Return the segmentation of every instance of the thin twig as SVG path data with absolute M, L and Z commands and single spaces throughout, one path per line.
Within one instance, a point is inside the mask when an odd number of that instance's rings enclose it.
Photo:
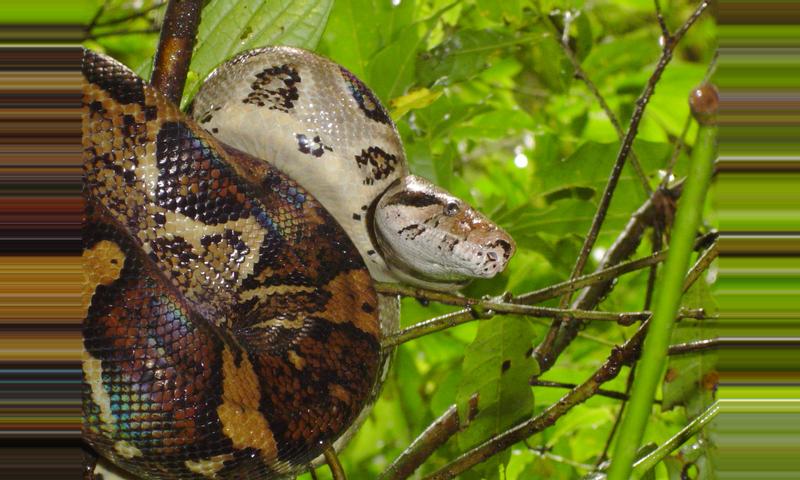
M 720 342 L 716 339 L 705 339 L 703 340 L 698 340 L 669 346 L 668 351 L 668 355 L 677 355 L 697 353 L 715 349 L 720 346 Z
M 630 325 L 637 321 L 647 320 L 651 316 L 651 312 L 608 312 L 562 309 L 503 303 L 481 302 L 481 304 L 472 306 L 472 310 L 465 309 L 423 321 L 402 330 L 383 339 L 382 348 L 389 348 L 429 334 L 477 320 L 488 320 L 498 314 L 510 314 L 521 315 L 539 318 L 561 318 L 565 317 L 583 320 L 614 322 L 624 326 Z
M 643 91 L 636 102 L 636 107 L 631 118 L 628 129 L 622 143 L 590 228 L 571 274 L 569 278 L 575 278 L 581 274 L 599 234 L 600 229 L 604 221 L 615 190 L 621 176 L 622 169 L 629 154 L 643 115 L 658 82 L 671 59 L 675 48 L 681 39 L 708 5 L 705 0 L 674 35 L 666 39 L 660 58 Z
M 660 184 L 661 188 L 666 188 L 667 185 L 671 180 L 675 166 L 682 150 L 686 147 L 686 139 L 685 139 L 692 121 L 692 116 L 690 112 L 686 118 L 680 135 L 675 141 L 675 145 L 671 157 Z M 715 72 L 719 55 L 719 50 L 715 51 L 701 83 L 708 83 L 711 77 Z
M 648 273 L 648 278 L 643 308 L 648 309 L 650 308 L 655 288 L 655 284 L 657 276 L 658 266 L 657 264 L 652 264 Z M 652 248 L 653 254 L 660 252 L 663 246 L 663 241 L 662 243 L 663 236 L 658 222 L 655 222 L 652 231 Z
M 685 138 L 691 124 L 692 117 L 690 113 L 686 118 L 680 135 L 676 140 L 672 155 L 665 170 L 664 176 L 661 181 L 660 186 L 665 188 L 673 176 L 674 169 L 681 152 L 685 146 L 686 142 Z
M 626 387 L 625 392 L 626 398 L 620 405 L 616 415 L 615 420 L 607 437 L 604 447 L 595 464 L 595 468 L 599 468 L 601 464 L 607 460 L 609 451 L 612 443 L 620 424 L 630 392 L 631 387 L 635 376 L 636 365 L 632 364 L 626 382 Z
M 665 250 L 646 257 L 621 263 L 571 280 L 562 282 L 517 296 L 508 298 L 509 303 L 530 305 L 542 302 L 556 297 L 564 293 L 576 290 L 599 283 L 613 280 L 624 274 L 639 270 L 664 261 L 667 256 L 667 251 Z M 434 301 L 445 304 L 462 306 L 479 304 L 482 300 L 452 294 L 395 283 L 376 282 L 375 287 L 378 293 L 389 295 L 401 295 L 416 298 L 424 302 Z
M 689 263 L 701 217 L 701 210 L 712 175 L 716 156 L 716 122 L 718 107 L 718 93 L 713 85 L 705 84 L 692 91 L 688 99 L 694 116 L 699 125 L 682 204 L 689 208 L 681 208 L 677 213 L 670 242 L 670 256 L 664 267 L 664 272 L 659 287 L 659 296 L 654 307 L 655 313 L 650 323 L 651 331 L 645 343 L 637 377 L 631 391 L 631 400 L 620 427 L 620 435 L 625 437 L 629 445 L 616 444 L 608 474 L 609 480 L 620 480 L 629 478 L 633 461 L 646 427 L 651 410 L 653 396 L 662 377 L 668 351 L 669 341 L 673 328 L 675 312 L 679 309 Z M 702 12 L 708 4 L 704 1 L 697 10 Z
M 662 36 L 665 41 L 671 37 L 671 35 L 667 26 L 661 10 L 661 8 L 659 0 L 654 0 L 656 15 L 658 22 L 662 32 Z
M 710 406 L 676 434 L 661 445 L 656 449 L 634 463 L 633 468 L 633 478 L 639 478 L 654 467 L 668 455 L 699 432 L 710 422 L 715 418 L 719 411 L 719 402 L 715 402 Z
M 95 13 L 95 14 L 90 21 L 86 28 L 86 31 L 89 32 L 96 26 L 97 22 L 104 12 L 105 14 L 106 2 L 103 2 Z
M 469 306 L 478 304 L 482 301 L 479 299 L 467 297 L 461 295 L 420 288 L 404 284 L 380 282 L 375 282 L 375 288 L 378 293 L 386 295 L 400 295 L 415 298 L 424 302 L 428 302 L 432 301 L 448 305 L 465 306 Z
M 328 465 L 334 480 L 346 480 L 346 475 L 342 466 L 339 460 L 335 450 L 331 444 L 329 443 L 324 446 L 323 453 L 324 457 Z
M 152 11 L 162 7 L 168 2 L 162 2 L 164 3 L 154 4 L 149 7 L 132 13 L 127 15 L 112 19 L 102 22 L 92 24 L 90 28 L 102 28 L 132 20 L 146 15 Z
M 636 107 L 631 118 L 627 132 L 622 143 L 590 228 L 571 274 L 571 279 L 580 275 L 595 243 L 609 206 L 626 159 L 630 151 L 646 107 L 664 70 L 671 60 L 675 48 L 687 31 L 696 21 L 708 5 L 708 1 L 702 1 L 695 11 L 671 37 L 665 40 L 660 58 L 643 91 L 636 102 Z M 536 354 L 542 373 L 550 368 L 558 356 L 574 337 L 580 322 L 571 322 L 558 318 L 552 322 L 551 327 L 544 339 L 536 349 Z M 624 236 L 629 228 L 635 230 L 642 226 L 636 217 L 648 203 L 636 212 L 623 233 Z M 565 294 L 559 306 L 564 307 L 571 294 Z M 640 234 L 631 236 L 637 246 L 642 234 Z M 661 190 L 656 190 L 647 202 L 654 200 Z M 607 267 L 620 261 L 604 263 L 603 267 Z M 580 305 L 584 302 L 579 298 L 573 306 Z M 600 299 L 588 298 L 590 304 Z M 629 256 L 635 249 L 627 252 Z M 607 252 L 606 258 L 610 258 Z
M 635 252 L 639 245 L 647 227 L 656 221 L 658 210 L 656 206 L 663 202 L 662 197 L 677 198 L 680 194 L 683 184 L 679 182 L 669 189 L 661 189 L 654 191 L 653 195 L 634 213 L 621 233 L 609 248 L 598 266 L 598 271 L 619 264 Z M 558 322 L 553 322 L 545 338 L 535 350 L 535 355 L 543 373 L 551 367 L 560 354 L 575 338 L 582 324 L 578 321 L 567 321 L 562 324 Z M 611 279 L 607 281 L 595 283 L 582 291 L 573 303 L 573 307 L 589 310 L 596 307 L 614 286 L 614 281 Z
M 539 457 L 567 465 L 587 471 L 592 471 L 592 465 L 585 464 L 551 453 L 550 448 L 543 446 L 534 447 L 528 444 L 528 441 L 523 442 L 530 451 Z
M 717 258 L 719 254 L 718 243 L 715 243 L 703 252 L 690 270 L 683 286 L 683 292 L 685 293 L 709 267 L 712 262 Z
M 166 11 L 156 54 L 150 83 L 169 98 L 176 105 L 180 103 L 188 71 L 202 8 L 203 0 L 169 0 Z
M 560 43 L 563 51 L 572 64 L 575 76 L 583 82 L 600 106 L 611 123 L 620 140 L 624 139 L 624 133 L 618 119 L 595 84 L 582 67 L 580 62 L 569 45 L 567 36 L 562 36 Z M 631 165 L 643 188 L 647 196 L 652 195 L 652 189 L 643 168 L 634 152 L 632 150 L 630 155 Z M 552 18 L 547 17 L 552 31 L 556 34 L 558 29 Z
M 459 417 L 456 405 L 450 407 L 418 436 L 392 463 L 380 476 L 380 480 L 401 480 L 409 477 L 441 446 L 445 443 L 454 435 L 468 426 L 478 413 L 478 395 L 474 394 L 469 401 L 466 422 L 462 424 Z
M 537 379 L 533 379 L 528 383 L 532 386 L 572 389 L 576 388 L 578 384 L 541 380 Z M 628 392 L 621 392 L 603 389 L 597 389 L 596 395 L 602 396 L 618 400 L 627 401 L 629 397 Z M 656 400 L 656 403 L 660 403 L 660 400 Z
M 652 266 L 664 261 L 667 256 L 667 251 L 664 250 L 642 258 L 617 264 L 617 265 L 599 270 L 593 273 L 546 287 L 538 290 L 522 294 L 509 300 L 513 303 L 535 304 L 558 296 L 564 293 L 576 290 L 599 283 L 609 281 L 615 279 L 624 274 Z
M 614 347 L 601 367 L 583 383 L 577 386 L 555 403 L 549 406 L 537 416 L 487 440 L 483 443 L 460 456 L 442 469 L 424 479 L 428 480 L 440 480 L 452 478 L 518 442 L 552 425 L 572 408 L 596 394 L 601 385 L 615 378 L 624 365 L 631 366 L 638 360 L 642 344 L 647 333 L 649 321 L 642 323 L 633 336 L 620 347 Z M 701 319 L 705 315 L 701 308 L 696 310 L 680 310 L 678 317 L 694 315 Z M 687 284 L 691 273 L 685 278 Z M 532 377 L 531 382 L 539 380 Z M 706 240 L 702 238 L 700 244 Z

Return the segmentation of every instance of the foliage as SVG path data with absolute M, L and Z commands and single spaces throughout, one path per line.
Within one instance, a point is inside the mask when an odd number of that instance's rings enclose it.
M 242 49 L 274 41 L 314 49 L 349 68 L 377 93 L 397 121 L 412 172 L 433 180 L 493 218 L 515 237 L 519 250 L 506 272 L 492 280 L 475 282 L 463 292 L 473 298 L 508 291 L 518 294 L 568 279 L 619 147 L 618 134 L 584 82 L 577 78 L 561 44 L 563 37 L 624 128 L 660 53 L 660 30 L 651 0 L 508 0 L 273 0 L 265 2 L 211 0 L 206 7 L 189 81 L 188 94 L 216 63 Z M 435 471 L 481 440 L 541 411 L 564 395 L 564 390 L 528 386 L 527 380 L 537 369 L 524 355 L 543 339 L 550 321 L 517 317 L 497 317 L 423 337 L 400 347 L 392 371 L 371 416 L 341 457 L 350 478 L 375 478 L 425 428 L 452 404 L 458 404 L 461 416 L 471 392 L 481 391 L 480 414 L 472 424 L 431 456 L 416 475 Z M 468 474 L 463 478 L 577 478 L 590 472 L 604 448 L 621 402 L 595 396 L 545 431 Z M 688 120 L 687 93 L 703 78 L 714 49 L 714 23 L 705 15 L 683 40 L 647 108 L 633 149 L 652 187 L 659 183 Z M 584 381 L 607 357 L 610 346 L 630 337 L 635 328 L 591 323 L 542 379 L 575 384 Z M 92 30 L 87 45 L 107 52 L 145 73 L 157 41 L 157 34 L 97 35 L 105 32 L 146 30 L 159 22 L 163 6 L 129 21 Z M 636 209 L 647 197 L 637 175 L 626 166 L 586 272 L 590 271 Z M 647 271 L 624 275 L 599 309 L 613 311 L 635 311 L 643 309 Z M 664 410 L 680 404 L 700 413 L 693 401 L 697 377 L 709 374 L 688 356 L 675 365 L 687 379 L 664 387 Z M 686 424 L 685 409 L 660 412 L 652 418 L 643 441 L 659 443 Z M 426 306 L 409 298 L 403 300 L 403 326 L 453 310 L 434 303 Z M 668 25 L 674 30 L 695 9 L 696 2 L 685 0 L 660 1 Z M 97 24 L 155 5 L 153 1 L 111 0 Z M 708 307 L 705 285 L 698 285 L 684 304 Z M 687 154 L 680 153 L 673 173 L 678 177 L 686 174 Z M 624 392 L 626 372 L 602 388 Z M 684 342 L 694 334 L 682 329 L 676 335 Z M 647 255 L 653 247 L 645 242 L 637 253 Z M 696 126 L 691 122 L 686 141 L 693 139 Z M 667 468 L 658 467 L 657 478 L 667 478 Z M 320 479 L 330 475 L 321 467 Z

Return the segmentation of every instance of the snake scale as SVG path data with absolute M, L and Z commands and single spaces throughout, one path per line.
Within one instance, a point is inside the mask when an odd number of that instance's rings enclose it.
M 361 183 L 355 198 L 366 221 L 342 227 L 352 205 L 337 207 L 328 203 L 337 182 L 353 182 L 347 175 L 329 181 L 330 188 L 319 188 L 321 200 L 301 186 L 323 182 L 293 167 L 286 149 L 263 153 L 263 148 L 219 136 L 249 153 L 218 141 L 219 127 L 196 122 L 124 66 L 110 58 L 85 49 L 83 59 L 83 140 L 86 213 L 84 229 L 85 307 L 83 366 L 84 439 L 96 452 L 133 475 L 144 478 L 277 478 L 298 474 L 349 428 L 375 394 L 386 355 L 379 349 L 391 303 L 376 294 L 370 273 L 380 279 L 409 276 L 390 268 L 404 261 L 390 254 L 426 230 L 447 232 L 433 257 L 465 256 L 464 246 L 492 253 L 464 271 L 445 264 L 420 284 L 463 284 L 466 277 L 491 276 L 503 269 L 513 250 L 513 240 L 459 200 L 407 174 L 398 137 L 395 170 Z M 393 124 L 369 90 L 343 68 L 338 78 L 369 121 L 381 124 L 397 137 Z M 303 140 L 293 124 L 287 144 L 305 153 L 338 149 L 310 135 Z M 371 230 L 369 216 L 377 211 L 390 228 L 381 240 Z M 297 90 L 282 89 L 276 99 L 298 101 Z M 360 159 L 356 151 L 356 167 L 375 166 L 375 157 Z M 282 75 L 285 62 L 260 69 Z M 314 71 L 292 81 L 311 83 Z M 370 169 L 353 170 L 368 177 Z M 270 136 L 265 144 L 281 144 Z M 265 122 L 283 122 L 272 115 Z M 261 158 L 277 162 L 282 171 Z M 264 87 L 259 94 L 275 92 Z

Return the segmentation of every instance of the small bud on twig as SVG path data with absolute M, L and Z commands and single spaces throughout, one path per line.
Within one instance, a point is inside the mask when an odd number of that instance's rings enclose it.
M 717 89 L 712 83 L 704 83 L 693 90 L 689 97 L 689 103 L 693 116 L 700 124 L 707 125 L 715 124 L 719 105 L 719 94 Z

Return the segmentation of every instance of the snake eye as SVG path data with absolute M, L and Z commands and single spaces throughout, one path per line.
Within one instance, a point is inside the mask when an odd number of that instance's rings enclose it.
M 449 202 L 445 207 L 444 211 L 445 215 L 450 216 L 454 216 L 459 211 L 459 207 L 457 203 L 455 202 Z

